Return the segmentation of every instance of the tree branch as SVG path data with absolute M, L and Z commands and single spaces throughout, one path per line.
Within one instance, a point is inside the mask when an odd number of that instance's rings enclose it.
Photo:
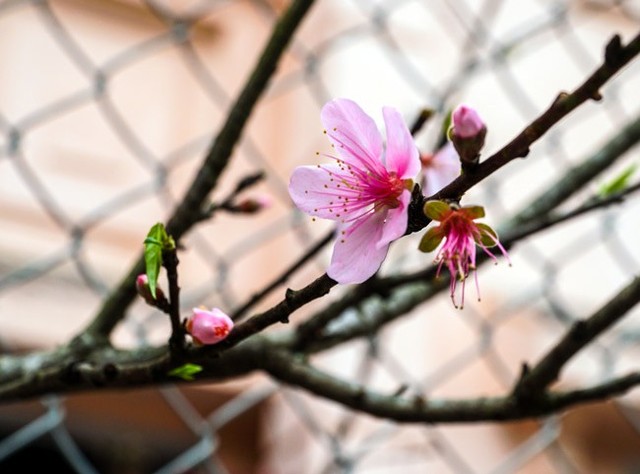
M 287 281 L 292 274 L 300 268 L 327 245 L 333 237 L 335 232 L 332 230 L 310 248 L 298 259 L 270 283 L 266 285 L 263 289 L 256 293 L 244 304 L 234 311 L 232 318 L 235 321 L 241 319 L 247 311 L 273 290 Z
M 324 274 L 308 285 L 297 291 L 287 289 L 285 293 L 285 298 L 279 303 L 270 309 L 260 314 L 254 316 L 235 327 L 226 339 L 212 346 L 205 346 L 199 349 L 200 353 L 209 355 L 217 354 L 230 348 L 253 335 L 257 334 L 273 324 L 280 323 L 288 323 L 290 315 L 296 310 L 313 300 L 323 296 L 329 292 L 337 283 L 325 274 Z
M 260 361 L 263 369 L 278 380 L 303 389 L 314 395 L 329 399 L 355 410 L 379 417 L 406 423 L 448 423 L 502 421 L 515 420 L 548 415 L 578 404 L 597 401 L 623 394 L 630 389 L 640 384 L 640 373 L 636 372 L 589 388 L 570 391 L 545 393 L 525 404 L 512 395 L 501 397 L 484 397 L 469 399 L 427 399 L 421 396 L 405 397 L 394 394 L 387 395 L 376 392 L 358 384 L 345 381 L 317 369 L 306 363 L 301 356 L 296 357 L 284 351 L 273 350 L 264 354 L 264 358 Z
M 67 347 L 41 354 L 0 358 L 0 400 L 12 399 L 55 391 L 60 392 L 99 387 L 132 387 L 169 381 L 168 370 L 184 362 L 201 363 L 204 369 L 202 380 L 218 380 L 261 368 L 284 381 L 306 388 L 358 410 L 403 421 L 471 421 L 509 419 L 546 414 L 573 404 L 618 394 L 640 383 L 637 373 L 580 391 L 550 393 L 545 390 L 523 404 L 522 392 L 504 397 L 446 401 L 427 401 L 420 397 L 412 399 L 378 394 L 323 373 L 305 363 L 293 353 L 279 349 L 276 339 L 263 337 L 258 334 L 270 325 L 287 322 L 291 313 L 311 301 L 328 293 L 336 283 L 325 274 L 299 291 L 287 290 L 284 299 L 274 307 L 237 325 L 228 338 L 215 346 L 187 348 L 184 355 L 171 353 L 167 347 L 128 351 L 116 351 L 108 346 L 107 338 L 134 297 L 134 277 L 145 270 L 140 259 L 122 283 L 112 294 L 83 336 L 79 336 Z M 352 338 L 363 331 L 374 331 L 446 286 L 445 279 L 433 282 L 436 269 L 432 266 L 419 273 L 374 279 L 358 287 L 315 321 L 302 326 L 290 349 L 310 351 Z M 225 168 L 253 107 L 264 89 L 291 35 L 313 2 L 299 0 L 293 2 L 278 24 L 250 80 L 234 105 L 225 124 L 214 142 L 198 175 L 166 228 L 177 240 L 201 218 L 204 202 Z M 468 189 L 516 157 L 524 156 L 531 145 L 552 126 L 586 100 L 599 98 L 599 88 L 640 51 L 640 36 L 624 47 L 615 38 L 608 46 L 604 64 L 572 94 L 561 94 L 551 107 L 501 150 L 442 190 L 435 197 L 457 199 Z M 348 307 L 358 304 L 374 296 L 381 296 L 378 313 L 346 331 L 321 334 L 328 322 Z M 537 388 L 541 380 L 545 388 L 557 375 L 566 361 L 589 341 L 572 345 L 561 343 L 550 363 L 543 361 L 531 371 L 534 382 L 525 382 Z M 593 332 L 592 338 L 612 323 L 605 315 L 586 330 Z M 550 225 L 546 217 L 538 215 L 524 220 L 538 223 L 526 235 Z M 507 246 L 525 236 L 513 228 L 505 233 Z M 619 156 L 631 146 L 632 141 L 625 141 L 613 154 Z M 568 218 L 604 205 L 604 200 L 593 207 L 574 212 Z M 578 187 L 565 179 L 566 191 L 570 193 Z M 637 141 L 638 132 L 634 127 L 629 135 L 635 135 Z M 35 371 L 32 356 L 39 360 Z M 284 281 L 289 273 L 288 268 L 283 275 Z M 557 198 L 552 208 L 563 199 Z
M 515 225 L 536 218 L 553 210 L 601 173 L 607 169 L 640 142 L 640 115 L 623 127 L 597 151 L 579 164 L 568 171 L 554 183 L 550 184 L 543 194 L 539 195 L 520 211 L 511 223 Z
M 514 388 L 514 394 L 517 398 L 525 400 L 543 395 L 547 387 L 557 379 L 561 370 L 570 359 L 604 331 L 617 322 L 634 306 L 640 301 L 640 277 L 637 277 L 599 310 L 587 319 L 576 321 L 562 339 L 531 369 L 524 368 L 522 376 Z
M 621 44 L 620 38 L 617 34 L 608 44 L 605 49 L 605 58 L 603 64 L 577 88 L 571 93 L 560 93 L 553 102 L 550 107 L 530 124 L 510 142 L 498 151 L 475 167 L 472 172 L 464 173 L 440 191 L 429 197 L 414 194 L 410 209 L 421 211 L 425 201 L 432 199 L 459 200 L 467 190 L 515 159 L 527 156 L 531 146 L 552 127 L 576 108 L 589 100 L 601 100 L 600 88 L 636 56 L 640 53 L 640 33 L 625 46 Z M 415 225 L 410 215 L 409 233 L 418 231 L 430 222 L 423 219 Z
M 244 375 L 255 369 L 264 351 L 265 344 L 262 338 L 253 338 L 249 343 L 243 344 L 214 357 L 200 353 L 194 346 L 173 354 L 166 345 L 159 347 L 148 347 L 130 350 L 117 350 L 107 346 L 96 348 L 89 353 L 83 352 L 82 348 L 65 346 L 54 350 L 26 355 L 4 356 L 0 359 L 0 402 L 6 402 L 25 399 L 49 393 L 69 393 L 89 390 L 119 388 L 140 388 L 146 386 L 155 386 L 168 383 L 180 383 L 185 381 L 169 375 L 170 370 L 180 366 L 186 361 L 201 365 L 203 371 L 197 374 L 197 380 L 210 382 L 223 380 Z

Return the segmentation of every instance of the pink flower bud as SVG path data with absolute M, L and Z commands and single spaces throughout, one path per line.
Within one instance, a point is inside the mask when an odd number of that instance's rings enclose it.
M 479 161 L 480 151 L 484 145 L 487 129 L 484 123 L 475 109 L 464 105 L 460 105 L 452 112 L 452 126 L 449 133 L 452 142 L 461 160 L 463 167 L 477 164 Z
M 187 319 L 185 327 L 188 332 L 198 344 L 215 344 L 225 339 L 233 328 L 234 324 L 230 317 L 218 308 L 214 308 L 210 311 L 194 307 L 192 316 Z
M 255 213 L 263 209 L 270 207 L 272 203 L 270 199 L 266 196 L 262 195 L 254 198 L 247 198 L 239 202 L 235 207 L 237 211 L 242 213 L 251 214 Z
M 138 294 L 144 299 L 146 303 L 155 307 L 158 300 L 164 300 L 164 295 L 161 289 L 157 287 L 156 290 L 156 299 L 153 298 L 149 285 L 148 276 L 145 274 L 139 274 L 136 279 L 136 289 Z
M 465 105 L 460 105 L 452 112 L 452 122 L 455 135 L 461 138 L 471 138 L 476 136 L 487 128 L 476 110 Z

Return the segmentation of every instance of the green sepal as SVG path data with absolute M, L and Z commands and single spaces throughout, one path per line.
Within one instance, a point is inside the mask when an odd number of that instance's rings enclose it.
M 423 211 L 426 216 L 433 220 L 442 221 L 451 210 L 451 207 L 446 202 L 437 200 L 430 200 L 425 203 L 423 207 Z
M 462 209 L 469 218 L 473 220 L 485 217 L 485 212 L 484 207 L 480 206 L 466 206 L 462 208 Z
M 484 247 L 490 248 L 496 246 L 498 241 L 498 236 L 496 232 L 489 225 L 482 223 L 475 223 L 481 231 L 480 236 L 480 242 Z
M 440 130 L 436 144 L 435 149 L 439 149 L 446 145 L 447 141 L 450 141 L 450 134 L 452 130 L 452 115 L 453 109 L 449 109 L 446 114 L 441 126 Z
M 202 366 L 195 364 L 187 363 L 183 365 L 173 369 L 167 373 L 170 376 L 180 378 L 186 381 L 191 381 L 195 380 L 195 375 L 203 370 Z
M 419 244 L 419 250 L 426 253 L 435 250 L 438 246 L 444 237 L 439 227 L 433 227 L 428 229 L 426 233 L 423 236 Z
M 157 282 L 162 264 L 162 255 L 163 251 L 175 249 L 175 242 L 173 238 L 167 234 L 165 227 L 162 223 L 156 223 L 149 231 L 144 241 L 144 255 L 149 287 L 152 296 L 155 300 L 156 296 Z
M 629 181 L 633 175 L 637 168 L 637 164 L 632 164 L 625 169 L 616 177 L 610 181 L 606 183 L 601 186 L 598 192 L 601 198 L 605 198 L 622 191 L 628 187 Z

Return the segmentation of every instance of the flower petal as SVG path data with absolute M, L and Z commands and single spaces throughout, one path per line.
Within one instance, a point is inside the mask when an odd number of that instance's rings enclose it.
M 482 130 L 487 128 L 477 111 L 473 108 L 463 104 L 460 104 L 452 113 L 452 117 L 453 133 L 462 138 L 469 138 L 474 137 L 480 133 Z
M 336 220 L 344 218 L 346 214 L 341 212 L 340 201 L 345 199 L 345 189 L 340 187 L 340 177 L 343 171 L 337 164 L 325 164 L 323 165 L 297 167 L 292 174 L 289 185 L 289 193 L 296 206 L 307 214 L 327 219 Z
M 393 241 L 403 236 L 407 229 L 408 219 L 408 206 L 411 200 L 411 194 L 408 190 L 404 190 L 398 199 L 399 206 L 395 208 L 387 210 L 386 217 L 383 222 L 382 229 L 382 234 L 377 243 L 378 248 L 389 245 Z
M 380 239 L 385 212 L 371 214 L 349 227 L 340 226 L 338 230 L 338 239 L 334 247 L 331 263 L 327 271 L 328 276 L 342 284 L 349 284 L 362 283 L 376 273 L 386 256 L 388 249 L 388 244 L 378 248 L 376 244 Z
M 461 169 L 460 159 L 451 142 L 448 142 L 433 156 L 423 168 L 423 194 L 428 197 L 433 195 L 438 192 L 460 175 Z
M 382 152 L 382 138 L 374 121 L 353 101 L 346 99 L 336 99 L 326 103 L 321 112 L 321 120 L 328 136 L 342 159 L 347 163 L 365 170 L 380 172 L 383 168 L 381 160 Z
M 387 145 L 385 158 L 386 170 L 394 172 L 402 179 L 414 178 L 419 172 L 421 164 L 420 163 L 419 154 L 410 132 L 402 117 L 398 111 L 391 107 L 383 107 L 383 115 L 386 129 Z
M 186 329 L 199 344 L 214 344 L 226 338 L 229 333 L 234 327 L 234 323 L 228 315 L 218 308 L 214 308 L 210 311 L 194 307 L 192 316 L 187 320 Z

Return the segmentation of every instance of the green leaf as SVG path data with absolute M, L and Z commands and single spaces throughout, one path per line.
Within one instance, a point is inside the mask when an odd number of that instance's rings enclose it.
M 203 370 L 202 366 L 195 364 L 187 363 L 183 365 L 173 369 L 167 373 L 168 375 L 180 378 L 186 381 L 191 381 L 195 380 L 194 375 L 202 371 Z
M 426 216 L 433 220 L 440 221 L 451 211 L 451 207 L 446 202 L 437 200 L 430 200 L 425 203 L 423 207 L 423 211 Z
M 444 146 L 450 139 L 449 135 L 451 130 L 452 120 L 452 109 L 449 109 L 446 114 L 444 119 L 441 125 L 441 127 L 435 148 L 437 150 Z
M 628 187 L 629 181 L 633 175 L 636 170 L 637 166 L 636 164 L 632 164 L 621 172 L 617 177 L 606 183 L 601 186 L 598 193 L 600 197 L 605 198 L 622 191 Z
M 149 285 L 149 289 L 153 298 L 156 298 L 157 283 L 162 262 L 162 254 L 163 250 L 171 250 L 175 249 L 175 243 L 173 238 L 167 234 L 163 224 L 157 222 L 149 231 L 144 241 L 144 254 L 146 269 Z
M 430 252 L 436 249 L 442 240 L 443 236 L 440 230 L 440 227 L 433 227 L 428 229 L 422 238 L 419 244 L 419 250 L 423 252 Z

